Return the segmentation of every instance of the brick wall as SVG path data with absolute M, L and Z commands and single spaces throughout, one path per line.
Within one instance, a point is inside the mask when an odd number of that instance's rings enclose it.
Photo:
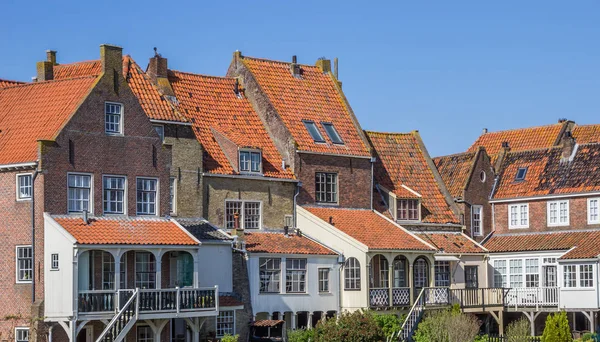
M 489 203 L 489 198 L 494 182 L 494 174 L 489 157 L 484 153 L 479 153 L 478 158 L 475 164 L 472 175 L 464 194 L 465 201 L 473 205 L 483 205 L 482 226 L 482 236 L 475 236 L 474 239 L 480 241 L 491 232 L 492 226 L 492 217 L 491 206 Z M 466 227 L 466 234 L 470 236 L 471 232 L 472 219 L 471 214 L 471 206 L 467 204 L 460 204 L 461 212 L 464 216 L 464 223 Z M 485 174 L 485 179 L 482 181 L 481 175 L 483 171 Z

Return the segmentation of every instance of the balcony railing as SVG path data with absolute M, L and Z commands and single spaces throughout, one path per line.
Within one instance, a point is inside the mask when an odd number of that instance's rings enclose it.
M 218 306 L 218 290 L 216 286 L 209 288 L 182 288 L 160 289 L 140 289 L 138 294 L 139 308 L 139 314 L 150 313 L 175 313 L 195 311 L 206 311 L 215 310 Z M 112 290 L 92 291 L 81 291 L 78 296 L 78 309 L 79 313 L 93 313 L 114 312 L 121 308 L 122 304 L 126 303 L 131 297 L 135 290 L 127 289 L 116 291 Z
M 462 308 L 479 308 L 505 306 L 505 296 L 508 290 L 503 288 L 482 288 L 460 289 L 452 289 L 448 287 L 428 287 L 422 289 L 422 296 L 421 300 L 424 306 L 444 306 L 457 304 Z M 389 288 L 370 288 L 369 291 L 370 307 L 389 307 Z M 410 288 L 392 288 L 392 306 L 410 306 Z M 418 293 L 421 294 L 421 288 Z
M 371 288 L 369 291 L 370 306 L 373 307 L 385 307 L 389 306 L 389 288 Z
M 410 304 L 410 288 L 406 287 L 401 287 L 403 288 L 392 288 L 392 302 L 393 306 L 409 306 Z
M 559 287 L 537 287 L 535 288 L 510 288 L 506 290 L 506 306 L 515 308 L 524 307 L 559 307 Z

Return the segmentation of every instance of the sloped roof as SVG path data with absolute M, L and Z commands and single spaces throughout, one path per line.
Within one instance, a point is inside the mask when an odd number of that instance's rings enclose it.
M 512 252 L 535 251 L 570 251 L 563 255 L 560 259 L 581 259 L 594 258 L 600 255 L 600 230 L 587 230 L 583 231 L 575 231 L 547 232 L 512 234 L 494 234 L 483 246 L 491 252 Z
M 15 81 L 10 80 L 0 79 L 0 88 L 2 88 L 12 86 L 22 84 L 26 83 L 25 82 Z
M 261 149 L 263 160 L 263 174 L 269 177 L 293 179 L 293 175 L 289 169 L 282 169 L 282 158 L 258 116 L 245 96 L 238 97 L 234 92 L 235 78 L 207 76 L 176 71 L 170 71 L 169 79 L 179 103 L 177 107 L 181 113 L 187 117 L 192 124 L 197 138 L 205 149 L 204 162 L 205 170 L 211 173 L 224 174 L 238 174 L 230 163 L 222 146 L 220 146 L 213 133 L 215 129 L 239 147 L 255 147 Z
M 254 76 L 261 89 L 266 95 L 287 127 L 298 146 L 298 150 L 370 157 L 369 148 L 353 121 L 351 112 L 346 106 L 344 98 L 339 90 L 331 73 L 323 73 L 318 67 L 309 65 L 299 65 L 301 70 L 301 77 L 294 77 L 290 70 L 290 63 L 243 56 L 241 60 Z M 302 120 L 310 120 L 315 122 L 326 143 L 316 143 L 310 135 Z M 343 141 L 344 145 L 332 143 L 321 124 L 323 122 L 332 123 Z
M 331 218 L 333 226 L 351 237 L 364 244 L 370 249 L 411 250 L 433 250 L 433 248 L 422 242 L 413 236 L 403 228 L 371 210 L 365 209 L 349 209 L 305 206 L 305 209 L 325 222 L 329 223 Z
M 223 232 L 223 231 L 209 223 L 207 220 L 200 218 L 179 218 L 175 220 L 195 237 L 199 240 L 213 240 L 218 241 L 229 240 L 233 240 L 233 238 Z
M 122 218 L 118 217 L 113 218 L 101 217 L 96 217 L 89 219 L 89 224 L 86 224 L 81 217 L 67 216 L 52 216 L 52 218 L 70 234 L 74 237 L 78 244 L 104 245 L 117 245 L 121 244 L 136 245 L 198 245 L 198 243 L 193 239 L 182 229 L 173 222 L 167 219 L 155 218 L 140 218 L 126 217 Z
M 487 251 L 464 234 L 460 232 L 415 232 L 420 238 L 441 250 L 442 250 L 446 253 L 457 253 L 461 254 L 466 253 L 484 253 Z
M 305 237 L 298 236 L 295 234 L 290 234 L 287 236 L 280 232 L 246 232 L 245 234 L 246 250 L 250 253 L 292 254 L 321 255 L 337 255 L 337 253 L 318 243 Z
M 220 295 L 219 298 L 219 306 L 222 307 L 226 307 L 243 306 L 243 302 L 236 298 L 237 297 L 226 295 Z
M 600 191 L 600 144 L 585 144 L 577 146 L 577 151 L 572 160 L 562 160 L 562 147 L 519 152 L 511 152 L 505 157 L 496 190 L 493 199 L 501 199 L 560 194 Z M 521 181 L 516 181 L 515 177 L 519 168 L 527 168 L 525 179 Z
M 581 144 L 592 143 L 600 143 L 600 124 L 593 125 L 576 125 L 573 129 L 572 134 L 575 139 L 577 143 Z
M 397 195 L 401 194 L 403 184 L 421 195 L 422 211 L 422 221 L 428 223 L 457 223 L 458 219 L 451 210 L 440 187 L 434 176 L 433 172 L 427 162 L 425 153 L 421 149 L 418 139 L 418 132 L 406 133 L 385 133 L 366 131 L 367 136 L 377 156 L 377 160 L 375 164 L 375 177 L 377 182 Z
M 464 190 L 471 172 L 474 162 L 476 161 L 477 151 L 471 151 L 473 152 L 468 152 L 433 158 L 433 160 L 448 190 L 453 197 L 462 197 L 463 195 L 462 191 Z
M 85 98 L 95 83 L 97 77 L 83 77 L 67 80 L 30 83 L 4 88 L 0 88 L 0 165 L 29 162 L 35 162 L 38 158 L 38 149 L 37 140 L 52 140 Z

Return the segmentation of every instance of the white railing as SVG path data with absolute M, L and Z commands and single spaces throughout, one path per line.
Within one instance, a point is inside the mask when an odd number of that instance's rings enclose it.
M 406 287 L 402 287 L 400 288 L 393 288 L 392 291 L 392 305 L 395 306 L 405 306 L 410 305 L 410 288 Z
M 390 305 L 389 298 L 389 288 L 370 288 L 369 291 L 370 306 L 373 307 L 381 307 L 388 306 Z
M 538 307 L 559 306 L 559 287 L 540 287 L 538 288 L 508 288 L 505 299 L 506 306 L 515 308 L 522 307 Z
M 398 333 L 398 337 L 400 341 L 404 342 L 412 340 L 412 336 L 423 314 L 425 306 L 424 294 L 427 290 L 427 288 L 423 288 L 420 292 L 415 300 L 415 302 L 411 308 L 404 321 L 399 332 Z

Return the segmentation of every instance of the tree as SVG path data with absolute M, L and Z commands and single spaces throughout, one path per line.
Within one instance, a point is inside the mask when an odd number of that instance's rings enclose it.
M 520 319 L 512 322 L 508 326 L 506 330 L 507 342 L 529 342 L 527 337 L 531 336 L 530 327 L 530 321 L 524 318 Z
M 542 342 L 572 342 L 573 340 L 566 312 L 562 311 L 561 312 L 554 314 L 549 315 L 546 320 L 545 324 L 545 328 L 542 337 Z
M 339 319 L 331 318 L 318 323 L 314 330 L 314 342 L 379 342 L 385 340 L 384 332 L 374 319 L 372 312 L 367 311 L 357 311 L 350 313 L 346 312 L 340 315 Z

